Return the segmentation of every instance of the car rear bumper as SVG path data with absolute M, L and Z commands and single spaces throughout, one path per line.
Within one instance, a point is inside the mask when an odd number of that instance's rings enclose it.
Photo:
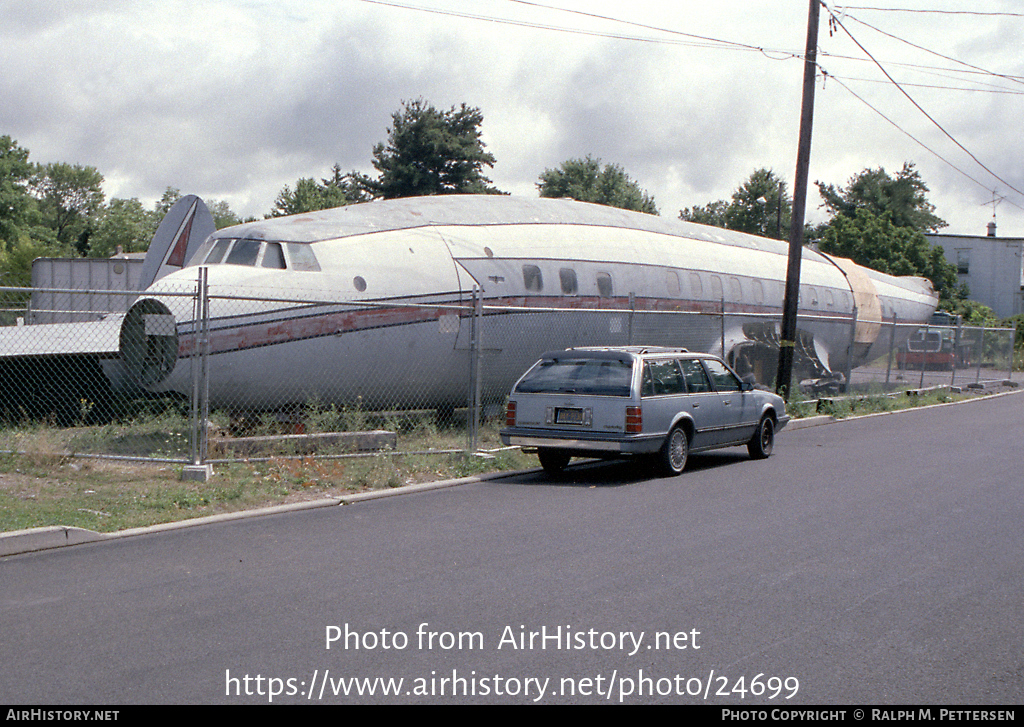
M 581 437 L 574 433 L 560 433 L 537 430 L 506 429 L 500 432 L 502 444 L 525 447 L 550 448 L 573 451 L 619 453 L 628 454 L 650 453 L 658 451 L 665 436 L 657 437 L 647 436 Z

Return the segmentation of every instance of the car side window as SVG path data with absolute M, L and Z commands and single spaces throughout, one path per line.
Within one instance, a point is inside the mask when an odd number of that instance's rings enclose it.
M 714 359 L 705 359 L 704 363 L 708 370 L 715 385 L 715 389 L 720 392 L 741 391 L 741 383 L 737 377 L 722 363 Z
M 686 385 L 675 360 L 657 360 L 645 362 L 642 396 L 663 395 L 686 393 Z
M 679 362 L 683 372 L 688 388 L 691 393 L 701 393 L 711 391 L 711 387 L 710 382 L 706 373 L 698 360 L 692 359 L 687 359 Z

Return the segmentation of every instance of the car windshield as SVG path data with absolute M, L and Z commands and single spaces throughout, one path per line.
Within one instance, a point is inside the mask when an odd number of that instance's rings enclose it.
M 517 391 L 523 393 L 568 393 L 626 397 L 630 396 L 632 373 L 632 363 L 615 360 L 606 360 L 576 359 L 578 360 L 545 360 L 533 368 L 516 387 Z

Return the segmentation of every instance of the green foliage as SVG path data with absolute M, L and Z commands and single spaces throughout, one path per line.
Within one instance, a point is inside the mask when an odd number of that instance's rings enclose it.
M 500 193 L 482 173 L 483 167 L 493 167 L 496 158 L 485 150 L 479 127 L 483 120 L 481 110 L 463 104 L 443 112 L 422 99 L 403 103 L 403 109 L 393 113 L 387 143 L 378 143 L 373 150 L 373 165 L 380 175 L 376 180 L 362 175 L 352 175 L 362 190 L 374 198 L 390 198 L 465 193 Z
M 39 257 L 70 254 L 70 249 L 63 249 L 58 246 L 53 238 L 40 240 L 25 232 L 16 240 L 6 245 L 6 249 L 0 249 L 0 284 L 12 287 L 31 287 L 31 271 L 32 261 Z
M 835 217 L 853 217 L 857 210 L 864 210 L 878 217 L 887 215 L 894 225 L 924 232 L 935 232 L 948 224 L 934 214 L 935 207 L 927 201 L 926 194 L 929 190 L 912 163 L 906 162 L 901 170 L 893 178 L 882 168 L 865 170 L 851 178 L 845 189 L 838 189 L 832 185 L 816 182 L 829 214 Z
M 213 218 L 216 230 L 243 223 L 243 220 L 231 210 L 227 202 L 215 200 L 204 200 Z M 155 204 L 154 209 L 156 224 L 150 237 L 155 234 L 156 228 L 170 209 L 182 196 L 179 188 L 167 187 L 160 200 Z M 143 249 L 148 249 L 149 239 Z
M 538 186 L 540 197 L 567 198 L 616 207 L 657 215 L 658 211 L 653 197 L 639 187 L 638 183 L 631 179 L 620 165 L 608 164 L 601 168 L 601 160 L 588 155 L 585 159 L 568 159 L 557 169 L 547 169 L 541 174 Z
M 337 207 L 368 199 L 349 175 L 340 175 L 340 168 L 335 165 L 335 179 L 323 180 L 319 183 L 311 178 L 300 178 L 296 183 L 294 191 L 287 184 L 276 199 L 274 208 L 267 217 L 277 217 Z
M 962 299 L 963 291 L 957 284 L 956 268 L 945 257 L 941 247 L 929 244 L 921 231 L 895 225 L 888 216 L 879 217 L 864 209 L 857 209 L 851 216 L 837 215 L 825 230 L 820 247 L 822 252 L 848 258 L 859 264 L 891 275 L 927 277 L 931 281 L 940 297 L 940 307 L 948 309 Z
M 762 168 L 754 171 L 747 180 L 733 193 L 731 201 L 721 200 L 706 205 L 681 210 L 679 217 L 683 220 L 712 225 L 772 238 L 783 239 L 788 237 L 791 221 L 792 203 L 786 189 L 786 184 L 770 170 Z
M 163 216 L 154 211 L 147 210 L 137 198 L 127 199 L 114 198 L 100 211 L 94 230 L 89 239 L 89 257 L 110 257 L 118 252 L 131 253 L 146 251 Z
M 691 208 L 686 208 L 680 211 L 679 218 L 683 220 L 701 224 L 725 228 L 727 227 L 726 214 L 730 204 L 725 200 L 717 200 L 719 201 L 710 202 L 705 206 L 695 206 Z
M 105 195 L 102 190 L 103 176 L 96 168 L 59 162 L 39 166 L 32 181 L 31 188 L 38 201 L 40 210 L 45 224 L 56 232 L 58 241 L 64 245 L 73 243 L 86 232 L 90 219 L 96 215 L 102 207 Z
M 35 201 L 29 193 L 29 185 L 34 172 L 34 167 L 28 160 L 29 152 L 20 146 L 9 136 L 0 136 L 0 245 L 16 242 L 30 222 L 29 218 L 35 207 Z

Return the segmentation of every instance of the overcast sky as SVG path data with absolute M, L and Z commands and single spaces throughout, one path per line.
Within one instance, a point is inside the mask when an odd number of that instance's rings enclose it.
M 681 209 L 728 197 L 757 167 L 771 168 L 792 187 L 797 141 L 808 4 L 806 0 L 739 0 L 729 4 L 698 0 L 538 0 L 537 4 L 504 0 L 187 0 L 0 0 L 0 135 L 11 135 L 39 163 L 58 161 L 94 166 L 104 175 L 107 197 L 137 197 L 150 206 L 168 186 L 228 203 L 239 214 L 264 216 L 282 187 L 302 177 L 325 177 L 334 164 L 371 173 L 371 147 L 386 138 L 392 114 L 406 100 L 422 98 L 442 109 L 463 103 L 482 109 L 484 142 L 497 161 L 488 175 L 500 190 L 535 197 L 538 175 L 569 158 L 589 155 L 620 165 L 654 197 L 663 216 L 675 217 Z M 842 185 L 864 168 L 882 167 L 895 174 L 907 160 L 917 164 L 948 233 L 983 234 L 993 212 L 993 192 L 1006 198 L 996 209 L 1000 236 L 1024 236 L 1024 180 L 1024 7 L 1012 0 L 897 0 L 900 9 L 973 10 L 976 15 L 874 10 L 888 3 L 859 1 L 856 6 L 829 5 L 843 25 L 965 152 L 896 89 L 841 28 L 830 36 L 827 12 L 820 25 L 819 64 L 831 77 L 817 83 L 810 179 Z M 807 204 L 811 220 L 825 219 L 813 184 Z

